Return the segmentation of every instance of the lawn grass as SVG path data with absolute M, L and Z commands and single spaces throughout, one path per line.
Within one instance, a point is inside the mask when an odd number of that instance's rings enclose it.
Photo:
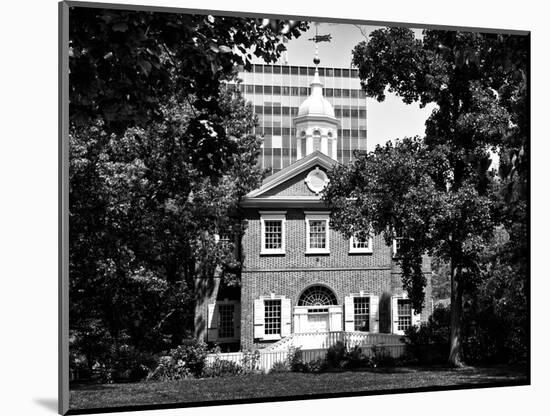
M 459 369 L 441 368 L 417 368 L 411 367 L 311 374 L 295 373 L 263 374 L 206 379 L 188 379 L 176 382 L 147 382 L 120 384 L 73 386 L 70 393 L 70 409 L 91 409 L 96 408 L 194 402 L 204 402 L 226 400 L 240 400 L 297 396 L 378 391 L 390 391 L 406 389 L 420 389 L 434 387 L 469 386 L 527 384 L 527 368 L 498 366 Z

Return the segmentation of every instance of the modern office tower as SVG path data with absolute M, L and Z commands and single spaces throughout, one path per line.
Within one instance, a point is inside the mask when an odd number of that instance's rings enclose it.
M 263 168 L 270 168 L 273 174 L 297 160 L 297 139 L 293 119 L 297 117 L 299 107 L 310 94 L 310 85 L 314 79 L 315 67 L 284 65 L 255 64 L 251 72 L 241 71 L 238 77 L 243 81 L 240 87 L 246 99 L 252 103 L 259 120 L 258 133 L 265 137 L 260 162 Z M 357 69 L 318 67 L 324 97 L 334 106 L 335 117 L 340 121 L 337 137 L 336 159 L 341 163 L 348 163 L 352 158 L 353 149 L 367 150 L 367 137 L 366 98 L 360 86 Z

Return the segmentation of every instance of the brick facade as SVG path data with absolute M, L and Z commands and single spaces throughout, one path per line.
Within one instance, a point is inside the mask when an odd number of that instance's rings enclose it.
M 241 348 L 260 348 L 270 343 L 254 340 L 253 327 L 254 299 L 273 294 L 289 298 L 293 306 L 297 305 L 300 294 L 307 288 L 313 285 L 321 285 L 329 287 L 337 297 L 338 305 L 343 305 L 344 297 L 361 291 L 378 296 L 381 300 L 380 317 L 380 332 L 391 332 L 389 302 L 382 301 L 396 294 L 403 293 L 400 274 L 396 262 L 392 260 L 392 248 L 386 245 L 384 238 L 380 235 L 373 237 L 372 253 L 349 254 L 349 240 L 334 230 L 330 230 L 330 255 L 313 255 L 305 254 L 305 243 L 306 235 L 304 209 L 288 209 L 286 213 L 286 253 L 282 255 L 260 255 L 260 217 L 259 210 L 250 209 L 245 212 L 248 225 L 243 241 L 244 266 L 242 277 L 241 300 Z M 421 320 L 426 321 L 431 311 L 428 306 L 422 313 Z M 431 306 L 431 289 L 426 289 L 426 305 Z M 424 263 L 426 273 L 430 275 L 428 259 Z M 292 321 L 292 332 L 294 332 L 294 322 Z
M 403 294 L 400 269 L 393 256 L 393 250 L 380 234 L 372 238 L 371 253 L 350 253 L 350 241 L 338 232 L 329 228 L 329 252 L 321 254 L 306 254 L 307 233 L 306 213 L 329 213 L 319 197 L 306 186 L 305 179 L 310 171 L 318 167 L 325 171 L 330 167 L 329 162 L 323 160 L 324 156 L 310 155 L 301 162 L 297 162 L 273 177 L 273 186 L 265 185 L 253 193 L 243 205 L 243 212 L 247 227 L 241 241 L 243 264 L 239 307 L 240 313 L 236 326 L 239 332 L 241 349 L 262 348 L 277 340 L 271 336 L 255 337 L 255 313 L 265 313 L 257 307 L 266 299 L 281 299 L 281 308 L 286 305 L 286 321 L 281 323 L 280 338 L 295 331 L 299 299 L 304 290 L 315 285 L 327 287 L 334 293 L 341 314 L 341 325 L 336 321 L 336 325 L 344 329 L 349 320 L 344 317 L 346 310 L 345 299 L 353 301 L 353 296 L 368 296 L 372 298 L 375 321 L 369 328 L 376 332 L 388 333 L 395 332 L 397 301 L 395 297 Z M 272 212 L 283 215 L 285 234 L 284 254 L 262 254 L 261 216 Z M 425 307 L 420 315 L 413 318 L 425 322 L 431 313 L 431 286 L 426 287 Z M 429 283 L 431 273 L 429 257 L 424 257 L 423 269 Z M 222 300 L 221 294 L 213 293 L 213 297 L 207 303 L 213 303 L 215 299 Z M 207 314 L 208 307 L 205 303 L 202 307 L 202 312 Z M 331 329 L 335 320 L 333 314 L 329 320 Z

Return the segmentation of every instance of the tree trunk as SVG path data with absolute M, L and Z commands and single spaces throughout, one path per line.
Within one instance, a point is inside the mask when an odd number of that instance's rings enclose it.
M 451 261 L 451 309 L 450 324 L 451 328 L 450 335 L 450 351 L 448 361 L 449 364 L 454 367 L 463 367 L 462 354 L 462 304 L 463 290 L 460 273 L 454 261 Z

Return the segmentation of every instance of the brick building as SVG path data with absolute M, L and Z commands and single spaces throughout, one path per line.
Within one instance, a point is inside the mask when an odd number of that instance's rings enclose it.
M 400 270 L 395 260 L 397 245 L 388 246 L 380 234 L 367 239 L 347 238 L 330 228 L 329 211 L 320 196 L 328 180 L 326 172 L 338 163 L 340 120 L 336 118 L 333 107 L 323 95 L 323 87 L 317 69 L 311 82 L 310 96 L 302 102 L 293 121 L 297 160 L 267 178 L 259 188 L 249 193 L 242 201 L 247 228 L 240 243 L 243 263 L 240 293 L 222 293 L 216 289 L 205 307 L 207 327 L 206 341 L 225 345 L 230 349 L 263 348 L 298 334 L 311 334 L 310 343 L 303 348 L 318 348 L 325 334 L 338 332 L 384 333 L 402 334 L 407 327 L 426 320 L 431 312 L 430 287 L 426 290 L 426 307 L 421 314 L 414 314 L 406 294 L 402 290 Z M 426 274 L 431 274 L 429 260 L 425 257 L 423 267 Z

